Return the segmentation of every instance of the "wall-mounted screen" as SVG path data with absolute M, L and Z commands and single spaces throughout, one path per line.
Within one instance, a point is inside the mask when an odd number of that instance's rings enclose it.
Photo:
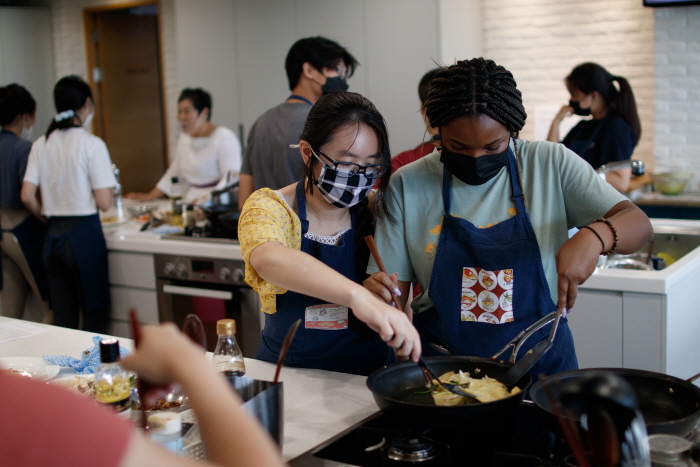
M 678 6 L 700 5 L 700 0 L 643 0 L 643 6 L 655 7 Z

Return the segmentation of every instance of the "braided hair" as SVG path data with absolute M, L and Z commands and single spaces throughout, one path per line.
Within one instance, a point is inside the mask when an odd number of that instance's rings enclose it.
M 440 127 L 463 115 L 476 115 L 484 114 L 504 125 L 516 137 L 524 125 L 527 115 L 523 106 L 521 92 L 517 89 L 515 80 L 510 72 L 493 61 L 482 58 L 476 58 L 466 61 L 459 61 L 455 64 L 440 70 L 433 78 L 424 109 L 432 127 Z

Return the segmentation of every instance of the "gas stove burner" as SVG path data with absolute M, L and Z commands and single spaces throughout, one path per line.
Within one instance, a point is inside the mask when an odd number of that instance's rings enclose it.
M 434 459 L 439 453 L 435 445 L 427 438 L 420 436 L 399 439 L 388 451 L 388 455 L 389 459 L 402 462 L 421 462 Z

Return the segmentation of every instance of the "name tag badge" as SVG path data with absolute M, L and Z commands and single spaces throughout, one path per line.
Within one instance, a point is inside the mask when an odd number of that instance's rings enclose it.
M 349 308 L 335 304 L 323 304 L 305 308 L 305 329 L 333 330 L 340 330 L 348 328 L 348 316 Z

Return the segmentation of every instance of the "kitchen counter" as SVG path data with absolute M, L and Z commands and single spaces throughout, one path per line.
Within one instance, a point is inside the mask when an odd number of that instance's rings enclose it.
M 650 218 L 700 219 L 700 193 L 696 192 L 690 192 L 674 196 L 666 195 L 656 192 L 648 192 L 640 195 L 634 199 L 634 203 L 638 205 Z
M 667 195 L 657 192 L 648 192 L 639 195 L 633 202 L 638 205 L 669 206 L 679 206 L 700 207 L 700 192 L 692 192 L 675 195 Z
M 700 327 L 700 314 L 695 312 L 696 305 L 700 300 L 700 290 L 697 279 L 700 275 L 700 247 L 694 249 L 663 270 L 649 271 L 626 269 L 597 269 L 587 281 L 580 285 L 575 305 L 569 315 L 569 321 L 576 344 L 576 350 L 581 367 L 617 367 L 639 369 L 663 373 L 685 379 L 700 371 L 700 349 L 697 345 L 697 331 Z M 655 231 L 661 232 L 663 226 L 680 232 L 683 228 L 700 230 L 700 220 L 650 219 Z
M 143 223 L 134 220 L 130 218 L 120 224 L 103 226 L 108 250 L 146 253 L 183 255 L 213 258 L 241 259 L 240 248 L 238 244 L 164 239 L 148 230 L 144 232 L 139 231 Z M 127 207 L 140 204 L 147 205 L 157 205 L 164 208 L 169 205 L 167 200 L 159 200 L 140 203 L 124 200 L 125 213 Z
M 283 456 L 286 461 L 290 461 L 378 412 L 370 391 L 365 386 L 365 377 L 327 371 L 284 368 L 279 379 L 284 382 L 284 423 Z M 45 333 L 0 344 L 0 357 L 39 357 L 49 354 L 61 354 L 79 357 L 82 351 L 93 346 L 92 333 L 35 323 L 30 324 L 48 329 Z M 276 365 L 252 359 L 246 359 L 246 376 L 261 380 L 272 381 Z M 133 349 L 133 341 L 121 337 L 119 342 L 129 349 Z M 58 376 L 72 374 L 73 370 L 63 368 Z M 0 316 L 0 323 L 14 320 Z

